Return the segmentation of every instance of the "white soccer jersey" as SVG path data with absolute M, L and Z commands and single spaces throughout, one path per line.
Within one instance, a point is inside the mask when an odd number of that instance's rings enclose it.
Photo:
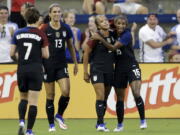
M 13 37 L 12 33 L 14 33 L 13 31 L 17 30 L 18 26 L 14 23 L 8 22 L 7 24 L 3 25 L 0 26 L 2 30 L 1 29 L 0 36 L 0 63 L 4 63 L 11 62 L 13 61 L 10 56 L 10 50 L 12 35 Z
M 156 42 L 161 42 L 165 39 L 166 35 L 166 34 L 163 29 L 163 28 L 158 25 L 155 28 L 155 30 L 151 29 L 147 24 L 145 25 L 144 26 L 140 28 L 139 33 L 140 49 L 140 58 L 141 62 L 164 62 L 164 58 L 162 48 L 163 47 L 159 48 L 153 48 L 147 44 L 145 43 L 150 40 L 154 40 Z

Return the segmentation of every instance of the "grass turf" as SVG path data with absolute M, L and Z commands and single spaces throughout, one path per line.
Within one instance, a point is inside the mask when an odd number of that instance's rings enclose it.
M 124 122 L 124 131 L 120 133 L 116 133 L 112 132 L 116 125 L 116 119 L 104 119 L 107 124 L 107 126 L 111 131 L 107 133 L 99 132 L 96 131 L 95 126 L 96 120 L 94 119 L 66 119 L 66 121 L 65 121 L 69 128 L 65 131 L 59 129 L 58 125 L 56 123 L 56 130 L 58 130 L 54 133 L 49 133 L 48 130 L 48 124 L 47 120 L 43 119 L 37 119 L 34 128 L 35 135 L 85 135 L 114 135 L 118 134 L 125 135 L 180 135 L 180 119 L 149 119 L 147 120 L 148 126 L 148 128 L 144 130 L 140 130 L 139 127 L 139 120 L 137 119 L 125 119 Z M 17 135 L 18 125 L 18 120 L 0 120 L 0 135 Z

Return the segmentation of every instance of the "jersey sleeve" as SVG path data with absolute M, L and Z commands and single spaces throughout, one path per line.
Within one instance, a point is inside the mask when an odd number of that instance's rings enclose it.
M 48 24 L 42 24 L 39 28 L 42 32 L 46 33 L 46 30 L 48 26 Z
M 79 28 L 77 32 L 77 37 L 78 41 L 81 41 L 82 35 L 81 30 Z
M 45 36 L 45 33 L 42 32 L 41 37 L 42 35 L 42 39 L 43 45 L 42 43 L 42 48 L 50 45 L 49 44 L 46 34 Z
M 126 46 L 132 41 L 132 37 L 130 32 L 125 32 L 118 40 L 119 42 L 125 46 Z
M 94 48 L 96 43 L 97 42 L 93 40 L 89 40 L 88 39 L 87 44 L 90 48 Z
M 69 25 L 65 24 L 65 25 L 67 32 L 67 39 L 73 38 L 73 33 Z

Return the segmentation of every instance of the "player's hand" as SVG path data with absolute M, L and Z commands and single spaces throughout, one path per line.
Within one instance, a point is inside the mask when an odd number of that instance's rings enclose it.
M 74 75 L 77 75 L 78 71 L 78 64 L 75 64 L 74 67 Z
M 88 73 L 86 72 L 84 72 L 84 81 L 88 83 L 90 83 L 90 77 Z
M 93 33 L 91 37 L 91 39 L 96 40 L 100 40 L 101 42 L 102 38 L 98 33 Z

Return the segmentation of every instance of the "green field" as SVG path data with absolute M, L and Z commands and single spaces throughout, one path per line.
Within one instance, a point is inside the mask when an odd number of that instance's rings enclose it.
M 66 131 L 61 131 L 57 125 L 56 126 L 57 131 L 52 135 L 105 135 L 103 134 L 110 135 L 114 135 L 118 134 L 125 135 L 180 135 L 180 119 L 149 119 L 147 120 L 148 124 L 148 129 L 144 130 L 140 130 L 139 127 L 139 120 L 137 119 L 125 119 L 124 124 L 124 131 L 120 133 L 116 133 L 112 132 L 116 125 L 116 119 L 106 119 L 107 127 L 112 131 L 107 133 L 97 132 L 95 129 L 95 124 L 96 120 L 94 119 L 66 119 L 66 124 L 68 125 L 69 129 Z M 17 135 L 18 125 L 18 121 L 16 120 L 0 120 L 0 135 Z M 34 130 L 35 134 L 36 135 L 50 135 L 50 133 L 48 133 L 48 127 L 47 120 L 42 119 L 38 119 L 35 124 Z

